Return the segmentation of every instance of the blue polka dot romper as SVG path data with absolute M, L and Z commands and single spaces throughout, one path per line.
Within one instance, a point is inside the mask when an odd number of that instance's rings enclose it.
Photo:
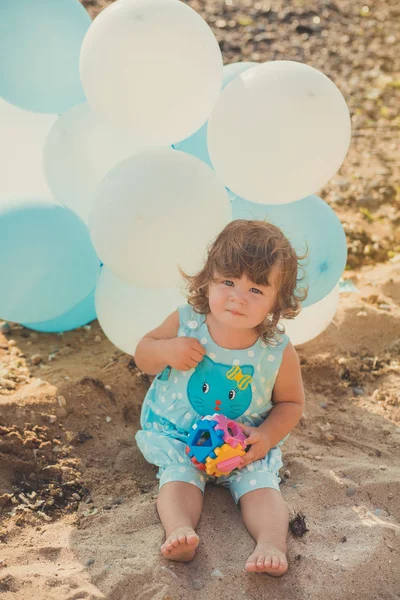
M 206 350 L 205 356 L 195 369 L 180 371 L 167 367 L 153 381 L 145 397 L 141 414 L 141 428 L 136 435 L 136 441 L 146 460 L 159 467 L 158 477 L 160 481 L 160 487 L 168 482 L 179 481 L 190 483 L 204 491 L 206 483 L 211 482 L 228 487 L 237 503 L 246 492 L 262 488 L 271 488 L 279 490 L 279 470 L 282 466 L 280 446 L 284 440 L 270 450 L 265 458 L 254 462 L 241 469 L 219 477 L 210 476 L 195 467 L 185 452 L 187 437 L 194 423 L 203 417 L 218 412 L 238 422 L 252 426 L 258 426 L 264 421 L 272 407 L 271 396 L 284 351 L 289 339 L 286 334 L 281 334 L 275 345 L 268 345 L 259 338 L 251 348 L 238 350 L 226 349 L 217 345 L 211 337 L 203 314 L 196 313 L 189 304 L 178 307 L 180 324 L 177 336 L 196 337 Z

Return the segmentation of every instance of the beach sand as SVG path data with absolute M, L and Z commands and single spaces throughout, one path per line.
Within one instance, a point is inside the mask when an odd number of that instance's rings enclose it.
M 218 597 L 222 600 L 241 600 L 265 598 L 394 600 L 399 597 L 400 549 L 400 450 L 399 368 L 400 262 L 364 267 L 352 278 L 361 293 L 342 293 L 338 313 L 326 332 L 299 349 L 306 392 L 306 412 L 284 447 L 281 490 L 293 517 L 304 514 L 308 531 L 301 538 L 290 532 L 288 542 L 290 571 L 281 579 L 244 572 L 244 564 L 254 545 L 241 520 L 240 513 L 227 490 L 207 485 L 202 518 L 198 530 L 201 540 L 195 559 L 186 565 L 168 562 L 158 551 L 164 535 L 154 506 L 157 493 L 156 468 L 146 463 L 135 445 L 134 436 L 139 424 L 140 406 L 150 381 L 135 368 L 132 358 L 114 348 L 95 321 L 90 328 L 62 334 L 36 334 L 16 324 L 0 340 L 0 357 L 11 387 L 2 390 L 0 450 L 3 515 L 0 551 L 0 590 L 3 600 L 105 598 L 112 600 L 159 600 Z M 44 358 L 39 365 L 32 365 L 32 357 L 38 354 Z

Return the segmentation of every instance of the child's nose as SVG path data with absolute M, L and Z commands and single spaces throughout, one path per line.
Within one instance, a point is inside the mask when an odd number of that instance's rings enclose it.
M 231 298 L 236 301 L 242 303 L 246 302 L 245 301 L 245 294 L 239 290 L 235 289 L 237 290 L 232 291 L 232 295 Z

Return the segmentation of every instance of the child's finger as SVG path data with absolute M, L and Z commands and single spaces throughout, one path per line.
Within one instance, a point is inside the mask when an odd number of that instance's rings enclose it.
M 255 451 L 252 449 L 250 449 L 246 454 L 246 455 L 242 457 L 242 459 L 240 463 L 240 467 L 242 467 L 246 466 L 251 463 L 256 459 L 255 455 Z
M 259 441 L 259 436 L 253 432 L 249 436 L 245 441 L 246 445 L 251 445 Z
M 243 432 L 246 436 L 250 436 L 252 433 L 254 429 L 253 427 L 240 423 L 236 422 L 237 425 L 241 428 Z

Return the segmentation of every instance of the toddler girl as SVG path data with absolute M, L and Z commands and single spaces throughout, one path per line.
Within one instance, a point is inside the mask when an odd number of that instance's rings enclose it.
M 160 550 L 167 559 L 190 562 L 200 540 L 195 531 L 201 514 L 203 493 L 206 483 L 211 482 L 228 487 L 240 507 L 245 525 L 256 542 L 255 549 L 246 562 L 245 570 L 279 576 L 287 570 L 286 543 L 288 528 L 288 510 L 279 490 L 279 470 L 282 465 L 280 445 L 300 420 L 304 404 L 304 393 L 298 357 L 287 336 L 278 325 L 280 318 L 295 318 L 305 294 L 297 290 L 298 257 L 289 242 L 277 227 L 262 221 L 235 220 L 229 223 L 210 246 L 204 268 L 194 276 L 183 275 L 188 283 L 188 304 L 181 306 L 158 327 L 143 337 L 136 348 L 135 361 L 140 370 L 156 376 L 144 400 L 141 416 L 141 427 L 136 436 L 137 443 L 147 461 L 159 466 L 160 491 L 156 506 L 167 537 Z M 237 469 L 218 478 L 209 476 L 195 467 L 185 452 L 187 436 L 195 422 L 202 417 L 217 412 L 238 422 L 247 436 L 248 450 Z M 237 365 L 235 381 L 226 375 Z

